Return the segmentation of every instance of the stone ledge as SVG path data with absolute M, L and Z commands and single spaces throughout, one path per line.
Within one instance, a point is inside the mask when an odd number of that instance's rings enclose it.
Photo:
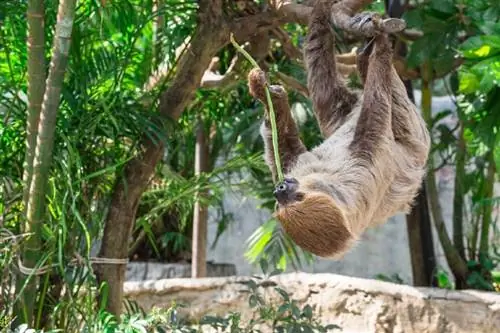
M 337 324 L 343 328 L 343 332 L 369 333 L 373 332 L 432 333 L 500 333 L 500 294 L 468 290 L 456 291 L 428 288 L 418 288 L 379 281 L 328 274 L 293 273 L 276 276 L 270 279 L 286 291 L 301 304 L 316 305 L 315 314 L 323 322 Z M 191 319 L 198 319 L 207 314 L 225 315 L 230 311 L 240 311 L 244 320 L 251 316 L 246 295 L 240 292 L 246 287 L 241 283 L 249 277 L 230 277 L 229 278 L 173 279 L 125 283 L 125 295 L 139 304 L 146 312 L 154 307 L 168 307 L 173 300 L 188 305 L 179 314 Z M 272 287 L 261 287 L 270 301 L 280 300 Z

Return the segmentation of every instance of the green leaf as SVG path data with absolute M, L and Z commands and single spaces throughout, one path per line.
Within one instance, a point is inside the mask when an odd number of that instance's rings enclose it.
M 304 317 L 308 319 L 312 319 L 313 314 L 313 310 L 312 308 L 308 303 L 303 309 L 303 313 Z
M 260 262 L 260 266 L 263 274 L 267 274 L 268 270 L 268 262 L 265 258 L 261 258 L 259 264 Z
M 500 36 L 494 35 L 490 35 L 488 36 L 481 36 L 482 41 L 493 48 L 500 49 Z
M 334 324 L 330 324 L 328 325 L 324 328 L 328 331 L 338 329 L 340 330 L 342 328 L 339 326 Z
M 290 299 L 288 293 L 282 289 L 278 287 L 273 288 L 279 293 L 284 300 L 288 302 Z
M 290 305 L 288 304 L 290 303 L 286 303 L 281 305 L 280 305 L 277 311 L 278 315 L 280 316 L 284 314 L 287 310 L 289 310 Z
M 436 11 L 447 14 L 451 15 L 455 13 L 457 10 L 457 8 L 453 0 L 440 0 L 438 1 L 430 1 L 429 3 L 431 8 Z
M 407 24 L 408 27 L 411 28 L 419 29 L 421 30 L 423 23 L 423 10 L 419 8 L 418 8 L 411 10 L 404 13 L 402 18 L 404 19 Z
M 255 308 L 256 307 L 258 303 L 257 298 L 255 295 L 251 295 L 249 298 L 249 305 L 251 308 Z
M 479 89 L 480 83 L 478 78 L 473 73 L 467 72 L 461 72 L 459 75 L 460 80 L 459 87 L 459 91 L 462 93 L 467 94 L 471 94 L 475 92 Z

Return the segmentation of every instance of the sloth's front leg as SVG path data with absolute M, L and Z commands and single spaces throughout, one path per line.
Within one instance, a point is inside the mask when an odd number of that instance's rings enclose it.
M 290 170 L 299 155 L 307 150 L 300 139 L 298 129 L 293 119 L 288 101 L 288 95 L 283 87 L 275 85 L 270 85 L 269 90 L 271 95 L 273 107 L 276 116 L 276 120 L 278 139 L 278 149 L 284 173 Z M 277 173 L 274 156 L 271 125 L 269 115 L 269 109 L 265 92 L 265 87 L 267 83 L 265 73 L 259 69 L 253 69 L 248 76 L 248 82 L 250 94 L 264 104 L 266 109 L 266 116 L 261 128 L 261 135 L 264 141 L 266 161 L 271 171 L 275 182 L 277 179 Z
M 333 6 L 332 19 L 333 24 L 343 30 L 353 34 L 368 37 L 372 37 L 382 33 L 396 33 L 406 29 L 406 24 L 404 20 L 396 18 L 388 18 L 384 19 L 381 15 L 375 12 L 363 12 L 350 16 L 340 7 Z

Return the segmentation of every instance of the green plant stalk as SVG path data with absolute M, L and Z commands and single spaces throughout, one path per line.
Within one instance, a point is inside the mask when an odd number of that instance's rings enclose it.
M 434 168 L 434 161 L 432 153 L 430 153 L 428 161 L 428 169 L 426 177 L 426 182 L 429 199 L 429 205 L 431 212 L 433 221 L 435 225 L 439 239 L 444 251 L 447 262 L 455 277 L 461 281 L 465 281 L 467 274 L 467 266 L 465 261 L 460 256 L 457 250 L 453 245 L 446 228 L 439 201 L 438 191 L 436 186 Z M 424 77 L 431 77 L 427 75 L 430 71 L 429 65 L 424 65 L 422 69 L 423 74 L 422 85 L 422 99 L 421 103 L 423 116 L 429 127 L 432 119 L 432 93 L 430 84 L 431 80 Z
M 465 254 L 463 227 L 464 197 L 463 182 L 465 178 L 465 172 L 466 148 L 463 123 L 460 120 L 459 127 L 459 131 L 456 150 L 456 170 L 454 184 L 453 213 L 453 243 L 461 257 L 465 260 L 466 259 Z
M 269 114 L 271 125 L 272 137 L 274 156 L 276 168 L 278 179 L 278 181 L 282 181 L 284 179 L 279 153 L 278 137 L 279 133 L 277 131 L 276 118 L 273 105 L 271 95 L 268 87 L 266 83 L 265 89 L 266 97 L 269 110 Z M 260 68 L 260 67 L 247 51 L 242 48 L 235 40 L 233 35 L 231 33 L 230 40 L 234 47 L 251 63 L 254 68 Z
M 70 41 L 76 5 L 76 0 L 60 0 L 59 5 L 53 47 L 53 53 L 43 101 L 41 111 L 33 167 L 33 175 L 29 195 L 27 209 L 27 231 L 35 234 L 27 240 L 23 255 L 24 264 L 29 268 L 35 267 L 41 252 L 41 234 L 45 213 L 45 198 L 52 157 L 57 112 L 59 107 L 64 76 L 68 61 Z M 33 278 L 30 282 L 24 298 L 25 302 L 33 304 L 37 298 L 33 292 L 38 280 Z M 30 305 L 27 315 L 32 324 L 33 312 L 33 305 Z
M 26 132 L 27 132 L 23 179 L 23 211 L 25 215 L 29 197 L 29 191 L 32 180 L 33 172 L 33 163 L 41 109 L 45 88 L 45 59 L 44 48 L 45 42 L 44 19 L 44 0 L 28 0 L 27 11 L 28 32 L 27 55 L 28 59 L 27 64 L 27 86 L 28 108 Z M 24 292 L 31 296 L 25 298 L 21 297 L 19 302 L 14 303 L 14 314 L 16 317 L 16 323 L 26 322 L 31 318 L 26 318 L 26 314 L 33 310 L 24 311 L 23 307 L 27 306 L 32 309 L 34 304 L 32 295 L 36 293 L 35 284 L 28 284 Z M 16 292 L 22 290 L 27 278 L 21 272 L 16 279 Z M 37 247 L 40 242 L 39 235 L 34 235 L 32 241 Z M 29 230 L 29 226 L 23 224 L 22 231 Z
M 489 233 L 492 221 L 492 215 L 493 209 L 492 198 L 494 194 L 494 189 L 496 170 L 494 156 L 492 149 L 488 154 L 488 166 L 486 178 L 484 185 L 483 196 L 486 202 L 484 205 L 481 225 L 481 229 L 479 251 L 479 255 L 488 255 L 489 245 Z

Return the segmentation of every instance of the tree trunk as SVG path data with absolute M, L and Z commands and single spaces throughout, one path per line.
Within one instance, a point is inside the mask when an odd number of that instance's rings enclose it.
M 406 217 L 411 261 L 413 280 L 413 286 L 437 286 L 437 280 L 434 274 L 436 267 L 436 260 L 435 256 L 431 225 L 427 200 L 427 193 L 425 185 L 424 181 L 418 194 L 411 212 Z
M 178 69 L 170 87 L 160 98 L 160 114 L 165 117 L 174 120 L 178 119 L 189 102 L 199 85 L 205 70 L 209 65 L 213 56 L 229 40 L 229 30 L 222 20 L 222 3 L 218 1 L 200 0 L 199 22 L 190 45 L 179 61 Z M 123 259 L 127 258 L 129 241 L 131 234 L 140 197 L 146 188 L 163 153 L 164 147 L 162 143 L 156 144 L 146 137 L 142 140 L 142 152 L 126 165 L 123 176 L 117 179 L 105 225 L 102 244 L 99 255 L 102 258 L 116 258 Z M 123 292 L 126 264 L 100 264 L 96 272 L 99 283 L 107 282 L 108 290 L 106 309 L 119 319 L 122 310 Z M 107 295 L 100 294 L 102 302 Z
M 28 32 L 28 39 L 27 44 L 28 48 L 27 77 L 27 92 L 28 102 L 26 150 L 24 163 L 23 184 L 24 182 L 23 195 L 24 215 L 28 206 L 29 192 L 33 174 L 33 163 L 41 109 L 45 89 L 46 69 L 44 49 L 45 43 L 44 18 L 44 4 L 43 0 L 29 0 L 27 10 Z M 34 303 L 33 296 L 36 292 L 36 283 L 28 285 L 24 292 L 27 297 L 20 297 L 19 302 L 14 305 L 14 313 L 16 317 L 15 323 L 17 326 L 22 323 L 31 320 L 24 315 L 32 312 Z M 16 290 L 18 295 L 26 281 L 26 277 L 22 273 L 17 275 L 16 282 Z M 29 225 L 22 225 L 22 231 L 25 232 L 30 229 Z M 27 307 L 27 312 L 22 311 L 24 307 Z M 33 244 L 40 242 L 34 239 Z
M 207 232 L 208 208 L 203 202 L 198 199 L 195 203 L 193 220 L 192 253 L 192 278 L 197 278 L 206 277 L 206 254 Z M 206 132 L 204 126 L 203 120 L 200 118 L 198 121 L 196 132 L 195 170 L 195 174 L 198 176 L 207 171 L 208 171 L 209 145 L 208 145 Z M 197 193 L 197 197 L 200 198 L 206 197 L 208 191 L 202 190 Z
M 60 94 L 68 61 L 69 50 L 76 3 L 76 0 L 61 0 L 59 4 L 53 47 L 53 53 L 41 110 L 35 153 L 33 161 L 33 174 L 30 186 L 27 210 L 27 232 L 33 233 L 33 236 L 29 237 L 23 250 L 23 262 L 26 267 L 33 268 L 37 263 L 42 249 L 41 238 L 41 230 L 45 214 L 45 203 L 46 187 L 51 165 L 57 114 L 60 102 Z M 25 317 L 28 323 L 33 324 L 33 308 L 36 298 L 36 289 L 37 279 L 32 277 L 28 283 L 24 298 L 26 306 Z M 40 320 L 37 318 L 35 324 Z

